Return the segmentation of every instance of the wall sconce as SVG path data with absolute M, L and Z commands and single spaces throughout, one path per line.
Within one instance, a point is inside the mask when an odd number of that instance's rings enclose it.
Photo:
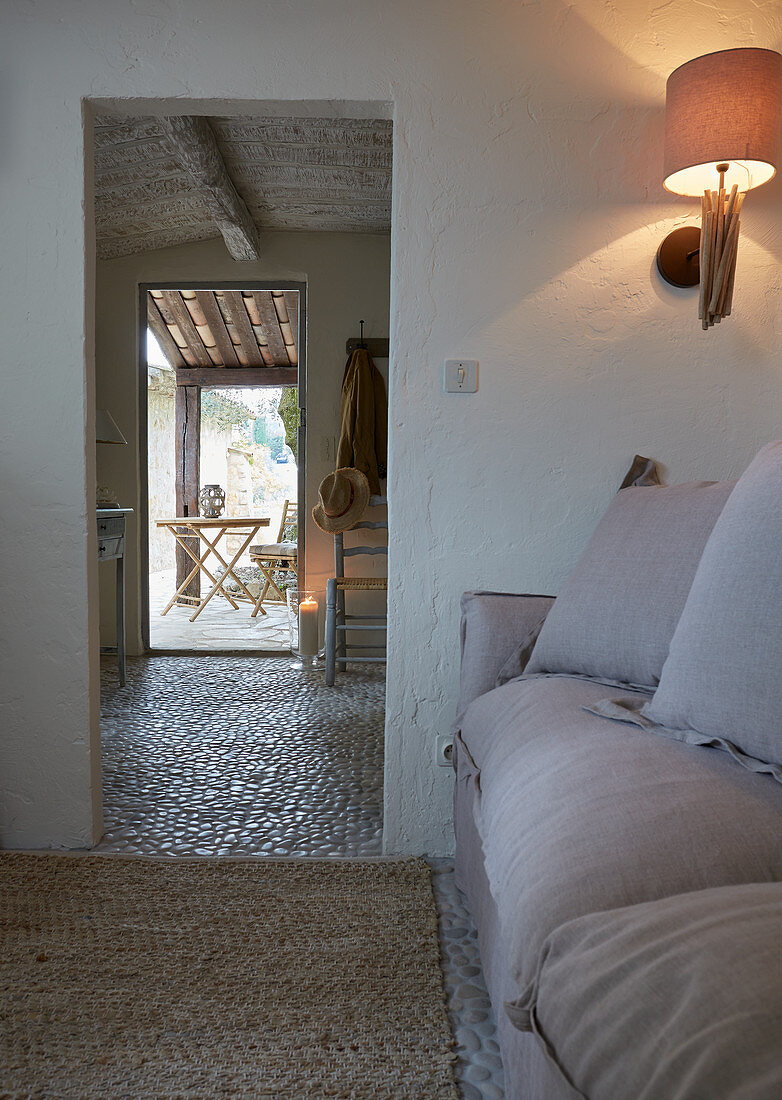
M 675 194 L 701 197 L 702 211 L 701 231 L 692 226 L 676 230 L 663 241 L 656 257 L 661 276 L 674 286 L 694 286 L 700 281 L 699 316 L 704 330 L 731 313 L 741 207 L 746 192 L 769 181 L 775 175 L 782 110 L 782 56 L 774 51 L 757 48 L 739 48 L 703 55 L 677 68 L 668 78 L 666 92 L 664 187 Z

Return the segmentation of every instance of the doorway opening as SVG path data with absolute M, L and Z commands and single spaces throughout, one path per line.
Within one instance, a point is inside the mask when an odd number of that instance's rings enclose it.
M 142 288 L 143 407 L 146 411 L 141 452 L 146 458 L 146 596 L 143 623 L 145 647 L 156 653 L 278 653 L 290 648 L 285 593 L 302 579 L 304 555 L 297 508 L 304 508 L 304 287 L 299 284 L 254 284 L 250 286 L 146 286 Z
M 304 102 L 225 105 L 204 101 L 199 115 L 179 115 L 180 101 L 132 103 L 103 104 L 94 119 L 96 278 L 96 385 L 100 404 L 113 412 L 129 446 L 100 449 L 98 481 L 116 487 L 119 503 L 132 506 L 127 538 L 128 654 L 126 686 L 120 687 L 117 664 L 107 659 L 102 667 L 102 749 L 105 832 L 103 849 L 147 854 L 369 856 L 382 852 L 384 721 L 384 666 L 351 662 L 327 689 L 323 668 L 294 670 L 287 651 L 262 648 L 256 640 L 280 609 L 264 597 L 267 618 L 257 624 L 250 602 L 215 595 L 192 623 L 195 604 L 175 604 L 165 617 L 150 608 L 151 538 L 159 519 L 194 519 L 205 484 L 219 483 L 233 509 L 227 468 L 211 451 L 209 419 L 231 431 L 230 442 L 249 476 L 253 510 L 270 522 L 253 536 L 253 545 L 277 540 L 280 501 L 276 492 L 255 500 L 255 445 L 268 447 L 275 479 L 295 478 L 300 521 L 296 534 L 298 580 L 326 606 L 327 582 L 335 573 L 336 540 L 310 517 L 320 486 L 338 462 L 346 354 L 362 335 L 387 386 L 390 311 L 392 131 L 389 103 Z M 150 365 L 160 367 L 160 388 L 174 422 L 173 441 L 157 459 L 170 495 L 154 503 Z M 251 638 L 249 652 L 222 638 L 207 650 L 193 648 L 195 631 L 216 609 Z M 285 434 L 288 462 L 277 462 L 272 449 L 279 399 L 293 392 L 293 430 L 302 425 L 295 449 Z M 151 621 L 171 622 L 175 613 L 189 633 L 171 649 L 151 647 Z M 114 641 L 113 587 L 102 584 L 102 637 Z M 163 364 L 147 351 L 147 330 L 155 313 Z M 287 358 L 275 359 L 265 317 L 277 333 Z M 377 611 L 384 592 L 357 592 L 353 611 L 364 597 Z M 167 546 L 193 561 L 166 525 Z M 215 583 L 199 570 L 200 600 Z M 215 546 L 230 566 L 227 532 Z M 213 556 L 205 563 L 216 580 L 222 563 Z M 304 498 L 305 443 L 309 499 Z M 271 570 L 283 592 L 286 578 Z M 175 572 L 166 599 L 178 588 Z M 234 569 L 244 585 L 243 564 Z

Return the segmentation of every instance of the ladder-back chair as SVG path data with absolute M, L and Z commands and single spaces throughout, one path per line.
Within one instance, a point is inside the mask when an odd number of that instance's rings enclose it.
M 369 644 L 348 641 L 348 635 L 354 632 L 387 632 L 387 612 L 375 614 L 346 614 L 345 592 L 370 591 L 387 591 L 387 576 L 345 576 L 345 561 L 362 555 L 388 555 L 388 544 L 374 546 L 362 545 L 345 545 L 345 536 L 361 530 L 388 531 L 387 497 L 374 495 L 369 498 L 369 509 L 380 508 L 387 509 L 382 519 L 363 519 L 348 530 L 334 535 L 335 557 L 335 576 L 327 581 L 325 651 L 325 682 L 333 687 L 337 665 L 343 671 L 348 662 L 386 663 L 386 655 L 366 655 L 367 650 L 385 649 L 385 645 Z
M 277 542 L 272 544 L 257 544 L 250 547 L 249 553 L 251 561 L 258 566 L 263 576 L 263 584 L 250 617 L 256 617 L 259 613 L 266 614 L 262 603 L 286 603 L 285 594 L 279 585 L 291 574 L 296 578 L 297 568 L 298 507 L 296 502 L 292 502 L 286 499 L 284 503 Z M 274 592 L 271 597 L 267 597 L 270 589 Z

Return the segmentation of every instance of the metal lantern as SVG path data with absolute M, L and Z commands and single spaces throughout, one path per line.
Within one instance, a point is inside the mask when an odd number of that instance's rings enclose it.
M 199 496 L 199 504 L 201 516 L 207 518 L 218 518 L 223 512 L 225 508 L 225 500 L 226 496 L 225 491 L 219 484 L 206 484 L 201 489 Z

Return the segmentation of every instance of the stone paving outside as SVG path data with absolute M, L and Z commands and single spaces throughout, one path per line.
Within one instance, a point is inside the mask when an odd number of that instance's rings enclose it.
M 176 589 L 174 568 L 149 574 L 150 647 L 154 650 L 217 650 L 279 652 L 289 651 L 290 644 L 286 609 L 280 604 L 266 604 L 267 615 L 251 618 L 252 606 L 247 602 L 238 602 L 238 609 L 234 610 L 226 600 L 219 596 L 214 597 L 194 622 L 189 622 L 194 609 L 190 607 L 174 605 L 163 617 L 161 613 Z
M 126 687 L 119 689 L 116 667 L 110 658 L 102 662 L 101 689 L 105 836 L 95 851 L 170 856 L 179 855 L 285 857 L 372 857 L 382 854 L 384 699 L 384 669 L 355 667 L 339 676 L 335 688 L 326 688 L 322 671 L 293 671 L 289 658 L 237 656 L 158 656 L 129 658 Z M 433 887 L 439 915 L 442 961 L 448 1010 L 458 1047 L 457 1077 L 464 1100 L 500 1100 L 504 1095 L 502 1070 L 492 1010 L 483 980 L 474 925 L 454 881 L 451 860 L 431 859 Z

